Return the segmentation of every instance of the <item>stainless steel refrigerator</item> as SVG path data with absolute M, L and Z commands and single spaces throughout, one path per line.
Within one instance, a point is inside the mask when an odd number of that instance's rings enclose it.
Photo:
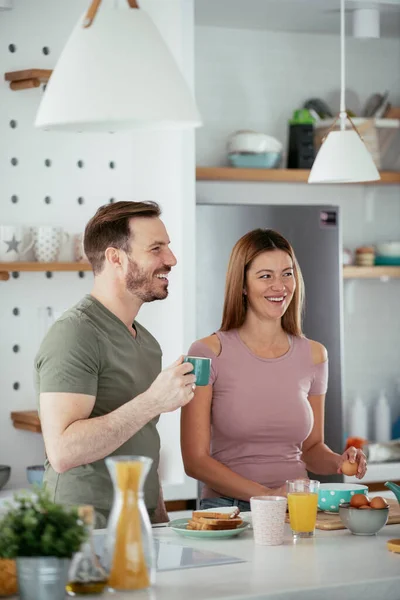
M 329 387 L 326 399 L 325 420 L 325 440 L 331 449 L 339 453 L 343 452 L 342 359 L 342 304 L 341 239 L 339 207 L 334 206 L 286 205 L 282 206 L 215 204 L 198 204 L 196 209 L 197 223 L 197 314 L 197 338 L 205 337 L 218 329 L 221 322 L 226 271 L 231 250 L 238 239 L 247 232 L 256 228 L 272 228 L 284 235 L 292 244 L 301 268 L 305 282 L 306 306 L 303 331 L 307 337 L 318 341 L 326 346 L 329 356 Z M 322 481 L 340 481 L 343 477 L 337 476 L 317 477 Z

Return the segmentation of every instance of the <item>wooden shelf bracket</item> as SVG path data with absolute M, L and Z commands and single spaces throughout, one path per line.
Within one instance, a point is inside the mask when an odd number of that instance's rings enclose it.
M 30 89 L 38 87 L 43 83 L 47 83 L 52 73 L 52 70 L 44 69 L 28 69 L 17 71 L 5 73 L 5 80 L 10 82 L 10 90 L 17 91 L 25 89 Z

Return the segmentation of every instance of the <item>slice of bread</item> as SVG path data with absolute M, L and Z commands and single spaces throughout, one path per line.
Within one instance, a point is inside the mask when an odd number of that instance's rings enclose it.
M 243 520 L 239 518 L 225 519 L 208 518 L 193 516 L 192 520 L 196 522 L 202 523 L 204 524 L 215 525 L 222 529 L 231 529 L 235 528 L 243 523 Z
M 199 517 L 215 519 L 229 519 L 237 517 L 241 511 L 236 507 L 232 507 L 232 511 L 228 513 L 229 512 L 207 511 L 193 511 L 193 517 L 195 518 Z
M 191 520 L 189 520 L 187 527 L 187 529 L 192 530 L 218 530 L 218 526 L 213 525 L 205 523 L 201 523 L 197 521 Z
M 221 530 L 227 530 L 236 529 L 238 525 L 237 523 L 230 523 L 229 521 L 225 520 L 218 523 L 211 523 L 205 522 L 199 522 L 201 521 L 191 519 L 188 523 L 187 529 L 196 530 L 210 530 L 214 531 Z
M 192 530 L 228 530 L 235 529 L 243 523 L 242 519 L 238 517 L 240 510 L 236 507 L 232 507 L 232 512 L 204 511 L 193 511 L 192 517 L 188 522 L 187 529 Z

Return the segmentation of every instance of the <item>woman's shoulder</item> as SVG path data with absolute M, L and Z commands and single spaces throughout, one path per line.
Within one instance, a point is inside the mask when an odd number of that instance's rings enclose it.
M 310 356 L 313 365 L 317 365 L 322 363 L 327 362 L 328 358 L 327 350 L 324 345 L 316 341 L 310 339 L 304 336 L 293 336 L 292 339 L 298 350 L 297 351 L 306 356 L 308 361 Z
M 214 332 L 214 334 L 198 340 L 194 342 L 191 346 L 190 351 L 192 353 L 194 349 L 198 352 L 202 350 L 210 352 L 216 357 L 218 357 L 221 351 L 221 343 L 217 335 Z
M 315 365 L 326 362 L 328 359 L 328 355 L 327 350 L 324 345 L 316 341 L 305 338 L 309 343 L 313 364 Z

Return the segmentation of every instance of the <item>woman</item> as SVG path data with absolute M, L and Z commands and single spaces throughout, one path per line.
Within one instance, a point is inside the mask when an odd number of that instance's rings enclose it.
M 328 374 L 327 350 L 320 343 L 309 340 L 302 333 L 301 320 L 304 298 L 304 287 L 300 269 L 291 246 L 284 237 L 272 230 L 257 229 L 246 234 L 237 242 L 232 251 L 227 273 L 222 323 L 219 331 L 192 344 L 188 354 L 213 359 L 209 386 L 196 388 L 194 399 L 182 409 L 181 426 L 181 448 L 186 474 L 203 482 L 201 508 L 239 505 L 240 510 L 249 510 L 250 496 L 286 494 L 285 483 L 287 479 L 307 477 L 307 470 L 323 475 L 341 473 L 341 466 L 345 459 L 358 463 L 357 478 L 363 477 L 366 471 L 366 461 L 363 452 L 352 447 L 342 455 L 336 454 L 324 444 L 324 406 Z

